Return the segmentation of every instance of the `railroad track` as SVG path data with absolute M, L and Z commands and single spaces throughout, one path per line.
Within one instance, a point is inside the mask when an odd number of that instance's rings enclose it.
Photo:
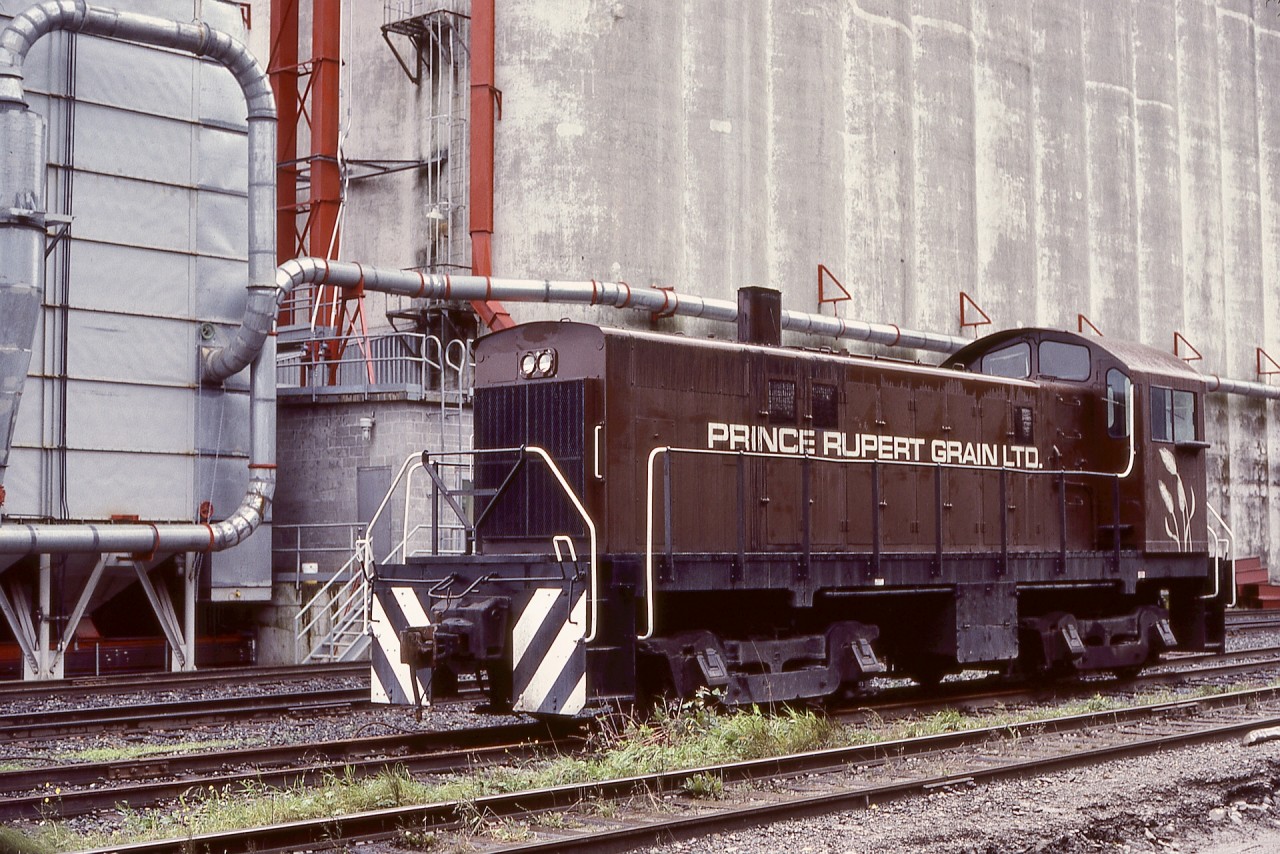
M 604 825 L 598 817 L 587 821 L 585 830 L 537 827 L 539 839 L 513 847 L 523 852 L 626 850 L 640 845 L 696 837 L 724 830 L 849 809 L 946 787 L 1033 774 L 1239 736 L 1249 730 L 1280 725 L 1280 688 L 1267 688 L 1175 702 L 852 747 L 838 748 L 764 760 L 682 769 L 678 771 L 483 797 L 465 802 L 447 802 L 369 811 L 355 815 L 112 847 L 128 854 L 169 850 L 181 845 L 231 852 L 264 851 L 392 839 L 409 827 L 417 832 L 458 830 L 477 814 L 500 820 L 522 820 L 546 811 L 568 811 L 599 800 L 619 801 L 618 812 Z M 762 791 L 758 786 L 730 795 L 729 803 L 692 802 L 696 814 L 673 817 L 669 812 L 653 813 L 631 802 L 636 795 L 670 795 L 684 790 L 692 777 L 714 778 L 728 785 L 792 778 L 804 775 L 803 792 Z M 931 775 L 906 760 L 927 754 L 939 760 L 928 764 L 963 769 Z M 858 779 L 858 771 L 871 768 L 889 783 Z M 1088 737 L 1043 739 L 1044 735 L 1077 732 Z
M 456 773 L 480 765 L 504 762 L 539 751 L 571 751 L 581 744 L 582 728 L 531 723 L 445 732 L 418 733 L 318 743 L 218 751 L 190 756 L 168 756 L 99 763 L 79 763 L 0 773 L 0 820 L 56 813 L 65 818 L 120 804 L 141 808 L 177 797 L 187 791 L 252 781 L 263 785 L 280 786 L 317 781 L 328 775 L 368 776 L 396 767 L 416 775 Z M 1095 692 L 1101 687 L 1122 691 L 1135 684 L 1160 684 L 1280 667 L 1280 646 L 1211 658 L 1186 656 L 1176 662 L 1186 666 L 1124 682 L 1071 683 L 1047 688 L 989 686 L 975 693 L 972 683 L 945 683 L 942 697 L 930 692 L 927 703 L 907 688 L 903 696 L 873 701 L 869 708 L 880 717 L 929 711 L 935 707 L 986 707 L 1060 699 Z M 868 704 L 830 712 L 845 721 L 856 721 L 868 713 Z M 53 787 L 62 791 L 52 804 L 46 798 Z
M 418 775 L 459 773 L 480 766 L 506 762 L 549 750 L 572 750 L 583 744 L 582 725 L 530 722 L 460 730 L 416 733 L 305 744 L 284 745 L 96 763 L 80 763 L 0 772 L 0 820 L 57 816 L 65 818 L 122 805 L 138 808 L 181 796 L 187 791 L 245 783 L 279 787 L 316 782 L 329 775 L 352 774 L 360 777 L 394 768 Z
M 847 720 L 856 720 L 870 712 L 882 718 L 897 715 L 928 713 L 949 708 L 975 709 L 1062 700 L 1091 695 L 1099 691 L 1135 690 L 1158 685 L 1180 684 L 1190 679 L 1220 678 L 1272 669 L 1280 670 L 1280 645 L 1218 654 L 1190 654 L 1164 660 L 1157 666 L 1128 679 L 1092 679 L 1087 681 L 1009 682 L 998 676 L 966 681 L 943 682 L 928 689 L 914 685 L 884 690 L 880 694 L 830 706 L 829 713 Z
M 195 724 L 228 722 L 262 717 L 357 708 L 370 705 L 368 687 L 298 692 L 232 696 L 110 707 L 76 708 L 14 713 L 0 715 L 0 742 L 41 739 L 118 730 L 175 728 Z
M 155 692 L 232 685 L 271 683 L 311 679 L 369 678 L 369 663 L 330 663 L 272 667 L 224 668 L 178 673 L 135 674 L 111 676 L 85 677 L 43 682 L 0 681 L 0 705 L 35 698 L 43 699 L 58 697 L 70 699 L 91 696 L 116 695 L 137 692 Z
M 1229 611 L 1226 615 L 1226 625 L 1229 630 L 1240 631 L 1257 630 L 1280 627 L 1280 613 L 1264 611 Z

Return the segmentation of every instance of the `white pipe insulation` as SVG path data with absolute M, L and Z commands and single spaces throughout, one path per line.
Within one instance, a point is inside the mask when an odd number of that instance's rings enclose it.
M 185 23 L 91 6 L 82 0 L 46 0 L 23 10 L 0 35 L 0 439 L 0 501 L 17 409 L 30 360 L 44 280 L 46 150 L 44 118 L 28 109 L 23 86 L 23 65 L 33 44 L 44 35 L 60 30 L 172 49 L 218 61 L 233 74 L 244 92 L 248 109 L 248 224 L 249 294 L 245 322 L 230 346 L 201 351 L 202 378 L 219 382 L 251 364 L 250 483 L 240 506 L 225 520 L 210 524 L 22 524 L 10 522 L 0 525 L 0 554 L 107 552 L 143 553 L 220 550 L 242 542 L 260 525 L 273 499 L 275 484 L 275 342 L 257 334 L 270 329 L 278 294 L 274 283 L 276 111 L 268 76 L 247 48 L 229 35 L 201 23 Z

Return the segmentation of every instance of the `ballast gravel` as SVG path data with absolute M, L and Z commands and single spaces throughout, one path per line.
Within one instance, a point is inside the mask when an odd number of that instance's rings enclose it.
M 685 854 L 709 850 L 724 854 L 867 854 L 898 851 L 937 854 L 1001 854 L 1019 852 L 1042 854 L 1084 854 L 1088 852 L 1183 852 L 1201 854 L 1236 854 L 1280 851 L 1280 740 L 1247 747 L 1239 743 L 1206 745 L 1019 780 L 967 785 L 932 794 L 811 819 L 781 822 L 765 827 L 645 849 L 648 854 Z

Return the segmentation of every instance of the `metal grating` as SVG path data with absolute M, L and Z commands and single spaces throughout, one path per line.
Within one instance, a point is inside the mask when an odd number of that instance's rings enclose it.
M 476 450 L 534 445 L 547 449 L 576 493 L 581 497 L 584 480 L 584 383 L 579 381 L 476 388 L 474 406 Z M 582 521 L 545 465 L 531 458 L 495 505 L 477 535 L 482 539 L 505 538 L 529 538 L 546 539 L 559 534 L 581 536 L 584 532 Z M 480 490 L 498 488 L 511 470 L 518 455 L 476 458 L 476 482 Z

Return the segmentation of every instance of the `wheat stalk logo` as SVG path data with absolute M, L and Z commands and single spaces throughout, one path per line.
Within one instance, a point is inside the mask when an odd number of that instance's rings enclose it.
M 1158 453 L 1164 467 L 1174 478 L 1174 492 L 1162 480 L 1158 484 L 1159 494 L 1167 512 L 1164 522 L 1167 535 L 1179 546 L 1189 550 L 1191 546 L 1191 523 L 1196 511 L 1194 493 L 1188 494 L 1178 470 L 1173 452 L 1167 448 L 1160 448 Z M 1177 501 L 1175 506 L 1174 496 L 1175 492 Z

